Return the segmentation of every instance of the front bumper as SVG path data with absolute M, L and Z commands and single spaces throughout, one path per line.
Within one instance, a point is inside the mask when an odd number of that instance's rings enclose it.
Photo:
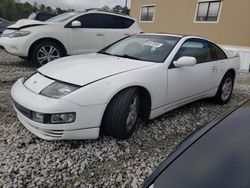
M 28 39 L 27 41 L 26 37 L 19 37 L 15 38 L 1 37 L 0 40 L 0 45 L 2 49 L 3 49 L 10 54 L 17 56 L 28 57 L 28 54 L 30 46 L 28 43 Z
M 11 90 L 11 95 L 13 99 L 13 105 L 17 113 L 17 117 L 24 126 L 34 134 L 43 139 L 50 140 L 57 140 L 80 139 L 94 139 L 98 138 L 99 134 L 100 126 L 102 117 L 105 107 L 104 105 L 82 106 L 74 103 L 65 99 L 54 99 L 44 96 L 38 94 L 33 92 L 27 88 L 23 83 L 23 79 L 19 79 L 13 86 Z M 73 123 L 63 124 L 44 124 L 36 122 L 30 119 L 27 114 L 29 111 L 33 111 L 48 114 L 59 113 L 76 112 L 76 119 Z M 23 107 L 24 111 L 19 107 Z

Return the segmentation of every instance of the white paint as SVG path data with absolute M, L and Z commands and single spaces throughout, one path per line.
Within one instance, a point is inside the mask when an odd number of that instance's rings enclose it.
M 78 84 L 84 86 L 65 96 L 59 99 L 44 96 L 32 91 L 32 83 L 25 86 L 22 79 L 18 80 L 11 89 L 11 95 L 14 100 L 26 108 L 41 113 L 55 113 L 76 112 L 76 121 L 70 124 L 43 124 L 32 121 L 22 116 L 17 111 L 19 120 L 32 132 L 43 139 L 95 139 L 99 134 L 99 129 L 106 107 L 114 96 L 119 92 L 127 88 L 137 86 L 145 88 L 148 92 L 151 98 L 151 105 L 150 120 L 166 112 L 196 100 L 215 96 L 222 79 L 226 72 L 231 69 L 235 70 L 237 80 L 240 66 L 238 57 L 215 61 L 197 64 L 189 67 L 169 68 L 174 57 L 186 40 L 200 37 L 186 36 L 179 40 L 177 44 L 163 63 L 156 63 L 125 58 L 120 58 L 104 55 L 91 54 L 64 58 L 50 63 L 39 69 L 44 75 L 52 79 Z M 43 132 L 52 131 L 63 130 L 65 134 L 61 137 L 57 138 L 49 136 Z M 49 80 L 43 76 L 36 77 L 44 88 L 49 84 Z M 41 87 L 37 87 L 41 91 Z M 36 82 L 36 79 L 31 80 Z

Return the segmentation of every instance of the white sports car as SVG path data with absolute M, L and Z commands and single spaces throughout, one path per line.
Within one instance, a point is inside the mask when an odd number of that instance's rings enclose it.
M 107 135 L 123 139 L 130 137 L 134 131 L 138 118 L 145 120 L 152 119 L 175 108 L 199 99 L 211 97 L 219 104 L 225 104 L 230 98 L 234 83 L 238 76 L 240 63 L 238 57 L 230 57 L 214 43 L 199 37 L 162 34 L 142 34 L 128 37 L 113 44 L 97 53 L 68 57 L 54 61 L 42 67 L 33 75 L 27 79 L 21 78 L 14 85 L 11 92 L 14 107 L 22 124 L 33 133 L 41 138 L 49 140 L 82 139 L 96 139 L 101 131 Z

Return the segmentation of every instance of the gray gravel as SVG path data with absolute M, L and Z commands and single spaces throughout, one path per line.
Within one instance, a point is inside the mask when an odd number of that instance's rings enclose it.
M 242 74 L 235 88 L 231 101 L 226 105 L 222 106 L 213 104 L 206 100 L 202 100 L 185 106 L 164 115 L 152 121 L 147 125 L 139 125 L 135 133 L 130 139 L 123 141 L 112 138 L 101 136 L 98 140 L 76 141 L 47 141 L 40 139 L 29 132 L 19 123 L 11 106 L 10 89 L 14 82 L 21 77 L 29 75 L 37 69 L 26 62 L 0 51 L 0 142 L 0 187 L 8 188 L 13 187 L 87 187 L 91 188 L 98 187 L 131 187 L 135 188 L 139 187 L 148 176 L 155 168 L 161 162 L 170 154 L 182 140 L 196 130 L 212 120 L 231 106 L 244 99 L 250 97 L 250 76 L 246 74 Z

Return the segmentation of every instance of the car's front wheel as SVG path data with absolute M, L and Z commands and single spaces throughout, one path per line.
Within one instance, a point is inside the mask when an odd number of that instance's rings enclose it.
M 229 73 L 226 73 L 221 82 L 215 97 L 213 98 L 216 103 L 220 104 L 224 104 L 228 102 L 231 96 L 233 90 L 234 82 L 234 76 L 231 72 L 227 72 Z
M 130 137 L 133 133 L 136 126 L 137 121 L 139 113 L 139 102 L 140 102 L 137 88 L 130 88 L 119 93 L 112 99 L 107 108 L 104 115 L 102 127 L 103 131 L 106 135 L 112 136 L 121 139 L 126 139 Z
M 34 47 L 31 58 L 32 60 L 32 61 L 41 66 L 44 65 L 49 62 L 64 56 L 62 48 L 59 45 L 54 42 L 44 41 L 45 42 L 41 42 Z

